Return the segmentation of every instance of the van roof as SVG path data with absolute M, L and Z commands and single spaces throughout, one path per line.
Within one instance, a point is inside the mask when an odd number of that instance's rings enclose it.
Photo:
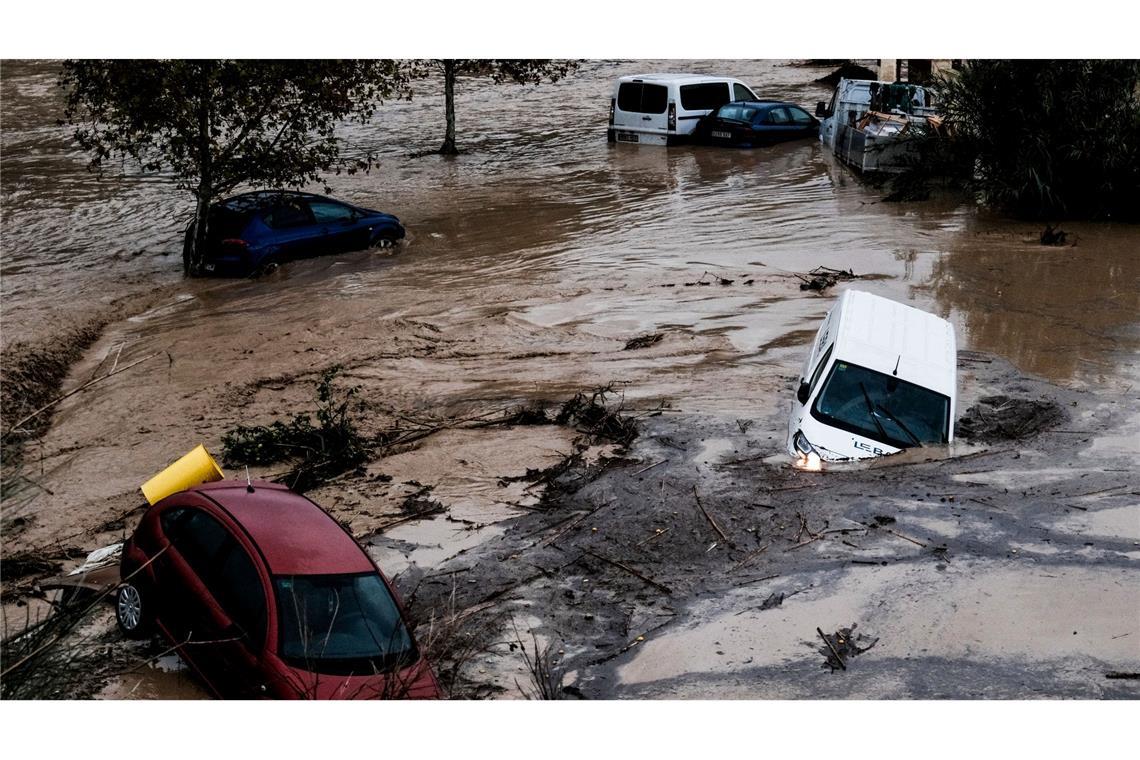
M 886 374 L 892 374 L 896 367 L 900 378 L 951 397 L 955 396 L 956 376 L 956 341 L 953 326 L 947 321 L 925 311 L 863 291 L 847 290 L 841 296 L 839 306 L 840 322 L 837 328 L 835 357 Z
M 641 81 L 659 83 L 669 83 L 673 82 L 680 83 L 711 81 L 741 81 L 737 78 L 721 75 L 712 75 L 689 73 L 652 73 L 650 74 L 630 75 L 619 77 L 619 82 Z

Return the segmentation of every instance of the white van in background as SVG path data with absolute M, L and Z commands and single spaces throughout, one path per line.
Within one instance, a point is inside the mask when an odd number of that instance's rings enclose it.
M 660 145 L 671 145 L 686 142 L 700 118 L 731 101 L 757 99 L 751 89 L 741 81 L 728 77 L 693 74 L 646 74 L 620 77 L 615 84 L 611 100 L 607 138 L 609 142 L 619 142 Z
M 817 469 L 821 460 L 859 459 L 890 454 L 912 447 L 952 442 L 956 403 L 956 341 L 953 325 L 935 315 L 870 293 L 848 289 L 825 317 L 807 358 L 789 420 L 787 447 L 799 466 Z

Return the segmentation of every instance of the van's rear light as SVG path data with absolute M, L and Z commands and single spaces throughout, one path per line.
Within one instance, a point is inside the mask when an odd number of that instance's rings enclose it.
M 616 99 L 611 97 L 611 101 L 609 111 L 609 126 L 613 127 L 615 119 Z
M 244 248 L 248 248 L 249 245 L 247 241 L 239 238 L 230 238 L 224 239 L 220 243 L 224 246 L 236 246 Z
M 676 103 L 670 102 L 668 106 L 668 130 L 672 131 L 676 131 L 677 125 Z

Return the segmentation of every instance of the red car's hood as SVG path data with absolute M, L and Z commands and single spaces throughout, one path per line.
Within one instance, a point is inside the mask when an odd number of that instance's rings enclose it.
M 415 665 L 390 673 L 366 675 L 344 675 L 322 674 L 290 667 L 282 663 L 280 669 L 282 674 L 272 690 L 274 696 L 278 698 L 331 700 L 336 699 L 439 699 L 443 696 L 437 680 L 426 660 L 421 658 Z

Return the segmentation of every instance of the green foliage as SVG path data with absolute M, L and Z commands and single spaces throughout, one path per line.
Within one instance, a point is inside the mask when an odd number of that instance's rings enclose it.
M 334 380 L 341 370 L 339 365 L 324 371 L 317 385 L 316 425 L 309 414 L 297 414 L 286 422 L 278 420 L 266 426 L 238 426 L 222 435 L 223 459 L 227 465 L 263 465 L 286 461 L 293 462 L 294 466 L 281 480 L 295 490 L 302 492 L 334 476 L 352 469 L 368 460 L 371 449 L 370 441 L 358 431 L 352 413 L 361 411 L 363 404 L 357 398 L 360 389 L 356 386 L 340 390 L 334 387 Z
M 164 173 L 198 200 L 196 244 L 204 240 L 207 204 L 245 183 L 272 188 L 298 187 L 319 180 L 323 172 L 368 170 L 374 158 L 370 153 L 343 161 L 336 126 L 344 120 L 367 120 L 382 99 L 411 96 L 405 66 L 390 60 L 67 60 L 58 83 L 66 92 L 65 122 L 75 126 L 75 139 L 91 156 L 90 168 L 99 172 L 114 158 L 134 160 L 143 171 Z M 189 273 L 196 273 L 199 263 L 196 254 L 187 262 Z
M 1140 61 L 1088 60 L 980 60 L 971 62 L 963 71 L 939 78 L 934 87 L 950 140 L 937 140 L 925 150 L 923 173 L 936 173 L 978 194 L 986 204 L 1022 217 L 1042 219 L 1068 217 L 1140 220 Z

